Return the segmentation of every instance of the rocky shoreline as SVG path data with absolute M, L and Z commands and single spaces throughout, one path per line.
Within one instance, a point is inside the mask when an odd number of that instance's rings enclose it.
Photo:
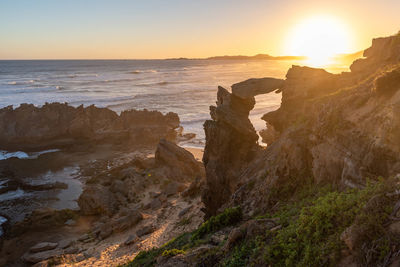
M 142 227 L 138 238 L 134 238 L 127 244 L 136 243 L 144 235 L 148 235 L 158 231 L 160 226 L 159 216 L 172 212 L 178 213 L 174 223 L 186 218 L 186 223 L 181 227 L 186 228 L 201 221 L 199 189 L 204 178 L 203 166 L 187 151 L 177 146 L 175 142 L 193 138 L 193 134 L 182 134 L 178 115 L 171 113 L 164 115 L 159 112 L 147 111 L 127 111 L 119 115 L 109 110 L 97 108 L 93 106 L 73 108 L 66 104 L 47 104 L 40 108 L 25 104 L 15 109 L 8 107 L 0 110 L 0 123 L 5 130 L 0 135 L 0 150 L 41 151 L 45 149 L 53 149 L 48 153 L 38 153 L 38 157 L 22 158 L 11 157 L 0 161 L 1 178 L 4 182 L 0 188 L 2 196 L 9 196 L 1 201 L 0 213 L 8 220 L 2 226 L 5 231 L 1 238 L 1 265 L 20 266 L 58 258 L 61 264 L 65 257 L 82 259 L 88 258 L 88 254 L 83 258 L 81 252 L 91 246 L 90 244 L 83 248 L 78 245 L 91 243 L 81 237 L 88 233 L 98 235 L 98 241 L 136 227 Z M 49 243 L 53 246 L 45 246 L 38 250 L 28 248 L 41 241 Z M 157 234 L 164 238 L 171 238 L 170 232 Z M 177 203 L 186 209 L 185 214 L 178 210 Z M 16 192 L 22 193 L 16 197 L 9 197 Z M 72 248 L 72 243 L 76 244 L 78 248 Z M 172 228 L 180 227 L 173 224 Z M 161 211 L 161 215 L 155 215 Z
M 7 229 L 0 254 L 3 264 L 14 266 L 33 264 L 37 266 L 83 266 L 87 265 L 110 266 L 242 266 L 398 266 L 400 259 L 400 163 L 400 34 L 390 37 L 374 39 L 371 47 L 364 52 L 364 58 L 355 61 L 348 72 L 332 74 L 322 69 L 294 66 L 287 71 L 286 79 L 265 78 L 248 80 L 232 85 L 231 91 L 218 86 L 216 105 L 210 107 L 210 119 L 204 123 L 206 143 L 201 163 L 187 150 L 176 145 L 175 140 L 185 138 L 179 130 L 179 119 L 175 114 L 144 111 L 129 111 L 119 115 L 97 107 L 73 108 L 65 104 L 49 104 L 39 108 L 28 105 L 0 110 L 0 125 L 9 127 L 0 136 L 0 148 L 27 149 L 61 148 L 74 155 L 72 162 L 79 162 L 80 177 L 84 178 L 85 187 L 78 200 L 79 210 L 39 209 Z M 267 147 L 258 144 L 258 136 L 249 119 L 249 113 L 254 108 L 256 95 L 282 91 L 281 108 L 263 115 L 266 126 L 261 135 Z M 10 172 L 17 175 L 20 168 L 17 163 Z M 38 160 L 51 156 L 44 154 Z

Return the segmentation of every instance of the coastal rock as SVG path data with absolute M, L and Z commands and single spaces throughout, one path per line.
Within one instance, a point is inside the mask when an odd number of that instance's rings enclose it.
M 205 179 L 201 177 L 197 177 L 182 194 L 183 197 L 188 197 L 192 198 L 197 196 L 198 195 L 203 191 L 205 183 Z
M 400 89 L 400 68 L 398 68 L 391 71 L 384 73 L 381 77 L 377 78 L 375 82 L 376 92 L 380 95 L 385 95 L 390 96 Z
M 28 216 L 24 218 L 24 220 L 16 223 L 12 226 L 9 235 L 14 236 L 20 235 L 28 231 L 36 231 L 45 229 L 49 229 L 53 227 L 60 226 L 64 226 L 65 222 L 71 219 L 76 217 L 77 213 L 74 211 L 67 209 L 61 210 L 57 210 L 50 208 L 39 209 L 35 210 Z
M 206 183 L 205 188 L 202 194 L 202 200 L 205 204 L 206 217 L 215 215 L 220 207 L 227 202 L 232 194 L 237 188 L 238 178 L 244 166 L 253 159 L 256 153 L 258 136 L 248 117 L 250 111 L 254 106 L 255 102 L 254 97 L 247 99 L 243 99 L 232 94 L 222 87 L 218 87 L 217 100 L 217 107 L 211 106 L 210 111 L 212 120 L 208 120 L 204 123 L 204 127 L 206 136 L 206 143 L 203 160 L 206 171 Z
M 30 104 L 22 104 L 16 109 L 11 106 L 0 109 L 0 128 L 3 129 L 0 133 L 0 148 L 8 150 L 17 150 L 44 149 L 50 147 L 63 147 L 82 142 L 99 143 L 97 142 L 138 144 L 145 145 L 155 145 L 162 137 L 174 141 L 176 137 L 175 129 L 179 127 L 179 117 L 174 113 L 169 113 L 165 115 L 157 111 L 139 110 L 131 110 L 122 112 L 120 115 L 106 108 L 100 108 L 93 106 L 86 107 L 80 106 L 75 108 L 66 104 L 56 103 L 46 104 L 41 107 L 36 107 Z
M 63 254 L 63 251 L 61 250 L 56 249 L 52 250 L 44 251 L 36 253 L 31 253 L 25 254 L 22 258 L 25 262 L 32 263 L 36 263 L 44 261 L 51 258 L 57 257 Z
M 376 38 L 372 40 L 372 46 L 365 50 L 363 54 L 364 58 L 354 61 L 350 68 L 352 72 L 363 75 L 367 75 L 376 71 L 376 70 L 385 66 L 392 65 L 396 64 L 400 62 L 400 36 L 399 34 L 387 37 Z
M 150 207 L 152 210 L 156 210 L 160 208 L 161 208 L 162 204 L 162 202 L 157 198 L 153 199 L 150 203 Z
M 145 226 L 144 226 L 136 231 L 136 235 L 139 237 L 141 237 L 148 234 L 153 233 L 155 231 L 155 227 L 151 225 L 147 225 Z
M 124 245 L 126 245 L 127 246 L 132 244 L 138 241 L 140 239 L 134 234 L 133 234 L 129 236 L 124 243 Z
M 46 242 L 41 242 L 30 248 L 29 250 L 31 253 L 35 253 L 50 250 L 55 249 L 58 245 L 58 243 Z
M 271 78 L 254 78 L 246 80 L 242 82 L 238 83 L 232 85 L 232 94 L 239 97 L 244 99 L 251 98 L 257 95 L 269 93 L 276 90 L 281 88 L 284 84 L 284 80 L 282 79 Z
M 185 189 L 186 188 L 184 184 L 176 182 L 169 182 L 162 190 L 162 192 L 168 197 L 175 195 L 180 192 L 184 191 Z
M 121 232 L 127 229 L 128 229 L 134 225 L 135 225 L 143 219 L 143 216 L 139 211 L 135 210 L 131 210 L 128 215 L 124 216 L 121 217 L 112 222 L 113 225 L 112 226 L 113 232 Z
M 184 182 L 185 181 L 192 181 L 198 176 L 204 176 L 204 168 L 201 163 L 197 161 L 191 153 L 183 148 L 180 147 L 175 144 L 164 139 L 161 139 L 157 147 L 155 154 L 155 166 L 162 169 L 163 174 L 170 179 L 176 181 Z
M 374 40 L 372 47 L 364 52 L 365 59 L 358 60 L 352 66 L 352 71 L 334 75 L 322 69 L 294 66 L 288 70 L 285 80 L 278 86 L 282 94 L 282 102 L 280 108 L 264 115 L 262 119 L 266 121 L 267 128 L 260 133 L 268 145 L 264 150 L 257 146 L 257 136 L 248 118 L 248 114 L 254 105 L 253 92 L 249 89 L 247 94 L 241 98 L 219 86 L 217 94 L 217 106 L 210 107 L 211 120 L 205 122 L 206 145 L 203 159 L 206 170 L 206 186 L 202 198 L 205 205 L 206 216 L 215 215 L 221 207 L 240 205 L 244 213 L 250 216 L 255 212 L 267 211 L 272 202 L 270 192 L 274 192 L 285 185 L 295 186 L 300 185 L 309 177 L 316 183 L 333 183 L 343 187 L 363 187 L 367 178 L 390 177 L 400 173 L 400 116 L 399 70 L 400 56 L 400 35 Z M 250 82 L 242 82 L 243 88 Z
M 83 215 L 97 215 L 104 214 L 111 215 L 116 212 L 116 202 L 114 198 L 109 190 L 103 186 L 99 185 L 88 185 L 85 189 L 81 195 L 78 200 L 78 204 Z

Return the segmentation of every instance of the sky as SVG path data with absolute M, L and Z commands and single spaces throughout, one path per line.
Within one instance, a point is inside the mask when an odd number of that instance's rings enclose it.
M 346 52 L 355 52 L 369 47 L 372 38 L 391 35 L 400 31 L 400 0 L 340 0 L 330 1 L 318 0 L 196 0 L 58 0 L 0 0 L 0 59 L 144 59 L 186 57 L 194 58 L 221 55 L 254 55 L 260 53 L 275 55 L 285 55 L 289 52 L 286 48 L 296 26 L 309 17 L 318 16 L 331 16 L 342 23 L 351 37 Z

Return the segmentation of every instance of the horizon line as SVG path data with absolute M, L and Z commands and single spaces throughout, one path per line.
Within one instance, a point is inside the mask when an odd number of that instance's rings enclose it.
M 183 57 L 161 58 L 34 58 L 14 59 L 10 58 L 0 59 L 0 61 L 50 61 L 55 60 L 53 61 L 60 60 L 70 61 L 87 60 L 143 60 L 210 60 L 217 57 L 223 58 L 224 57 L 247 57 L 251 58 L 259 55 L 266 56 L 270 56 L 272 59 L 259 59 L 262 60 L 273 60 L 273 58 L 287 57 L 300 58 L 307 59 L 307 56 L 297 55 L 283 55 L 275 56 L 268 54 L 259 53 L 254 55 L 227 55 L 219 56 L 199 57 L 195 58 L 187 57 Z M 337 54 L 334 56 L 352 55 L 364 51 L 364 49 L 354 52 Z

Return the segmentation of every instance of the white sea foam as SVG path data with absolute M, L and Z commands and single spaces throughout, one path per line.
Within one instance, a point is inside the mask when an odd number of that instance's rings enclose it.
M 130 74 L 135 74 L 150 73 L 157 73 L 158 71 L 154 69 L 149 69 L 147 70 L 136 70 L 128 72 Z
M 20 151 L 13 152 L 9 152 L 2 150 L 0 150 L 0 160 L 4 160 L 6 159 L 15 157 L 20 159 L 24 159 L 29 158 L 29 155 L 27 153 Z
M 8 200 L 16 199 L 21 197 L 24 196 L 25 193 L 26 192 L 21 189 L 18 189 L 14 191 L 9 191 L 3 194 L 0 194 L 0 202 L 2 202 Z
M 11 152 L 6 151 L 4 150 L 0 150 L 0 160 L 5 160 L 10 158 L 27 159 L 35 159 L 39 157 L 39 156 L 43 154 L 55 152 L 59 151 L 59 149 L 48 149 L 50 150 L 46 150 L 37 152 L 29 152 L 29 153 L 21 151 Z

